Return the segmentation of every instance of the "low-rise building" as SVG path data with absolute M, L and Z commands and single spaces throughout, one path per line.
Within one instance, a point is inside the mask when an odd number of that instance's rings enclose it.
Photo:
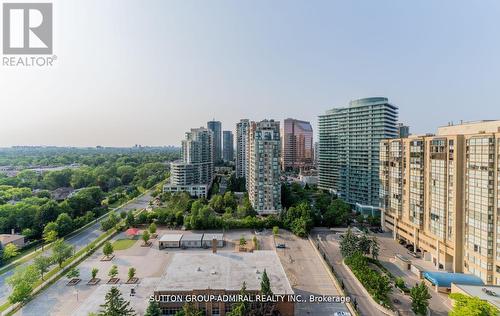
M 25 243 L 25 238 L 23 235 L 15 234 L 0 234 L 0 248 L 3 248 L 9 244 L 13 244 L 20 248 L 24 247 Z
M 159 249 L 170 248 L 179 248 L 180 246 L 180 242 L 182 238 L 183 234 L 165 234 L 160 238 L 159 243 Z
M 194 233 L 190 234 L 183 234 L 181 239 L 180 242 L 180 246 L 184 248 L 184 247 L 189 248 L 201 248 L 202 244 L 203 234 L 199 234 Z
M 221 233 L 205 233 L 203 236 L 202 243 L 202 247 L 212 247 L 212 242 L 214 238 L 216 241 L 217 247 L 224 247 L 224 235 Z
M 225 295 L 239 295 L 244 281 L 249 295 L 259 295 L 262 276 L 265 269 L 269 278 L 272 292 L 276 295 L 284 295 L 283 300 L 276 302 L 276 311 L 279 316 L 294 316 L 294 303 L 287 300 L 288 296 L 294 294 L 277 254 L 273 251 L 262 250 L 257 252 L 249 253 L 219 252 L 215 253 L 207 252 L 183 252 L 175 253 L 166 271 L 154 292 L 154 299 L 158 301 L 163 315 L 172 315 L 181 310 L 186 301 L 177 299 L 194 295 L 205 297 L 215 295 L 214 299 L 204 300 L 198 300 L 193 303 L 194 307 L 202 311 L 203 315 L 224 316 L 239 302 L 230 302 L 221 298 Z M 174 296 L 176 299 L 168 299 Z
M 202 184 L 186 185 L 177 185 L 169 183 L 168 183 L 164 185 L 164 192 L 176 193 L 177 192 L 186 192 L 192 196 L 205 198 L 208 196 L 209 186 L 207 185 Z

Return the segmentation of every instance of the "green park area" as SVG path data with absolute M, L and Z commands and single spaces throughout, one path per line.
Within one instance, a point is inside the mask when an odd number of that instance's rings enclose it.
M 119 239 L 114 242 L 113 241 L 112 247 L 113 245 L 113 250 L 117 251 L 118 250 L 125 250 L 131 247 L 135 244 L 138 239 L 138 238 L 135 237 L 133 238 Z

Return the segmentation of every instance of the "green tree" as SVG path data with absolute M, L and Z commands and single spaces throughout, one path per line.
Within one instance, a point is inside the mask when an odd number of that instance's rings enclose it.
M 46 241 L 44 242 L 51 243 L 58 239 L 58 228 L 56 223 L 54 222 L 50 222 L 46 224 L 43 231 L 43 239 Z
M 115 278 L 118 274 L 118 270 L 116 265 L 113 265 L 108 273 L 108 276 L 111 278 Z
M 151 300 L 153 301 L 150 301 L 147 309 L 145 313 L 145 316 L 161 316 L 162 314 L 162 312 L 157 301 Z
M 142 238 L 144 242 L 145 246 L 146 245 L 149 243 L 150 235 L 148 231 L 146 229 L 143 233 Z
M 53 262 L 51 258 L 46 256 L 38 256 L 34 258 L 34 265 L 40 273 L 41 275 L 42 280 L 44 280 L 44 275 L 49 269 Z
M 66 213 L 62 213 L 57 217 L 56 221 L 58 236 L 64 236 L 73 231 L 74 226 L 72 218 Z
M 270 281 L 266 271 L 266 269 L 264 269 L 264 271 L 262 275 L 261 283 L 261 287 L 260 292 L 262 295 L 266 295 L 268 296 L 273 295 L 271 288 Z
M 453 293 L 448 296 L 454 301 L 453 308 L 448 315 L 453 316 L 497 316 L 499 312 L 498 309 L 488 303 L 488 302 L 477 297 L 473 297 L 469 296 L 459 293 Z
M 3 259 L 6 260 L 7 260 L 18 255 L 19 254 L 19 250 L 17 246 L 15 244 L 11 243 L 10 243 L 6 245 L 3 250 Z
M 94 267 L 91 271 L 91 275 L 92 279 L 95 279 L 96 278 L 99 271 L 99 269 Z
M 244 246 L 248 243 L 247 242 L 244 236 L 243 235 L 240 237 L 239 244 L 240 246 Z
M 101 316 L 131 316 L 136 315 L 134 311 L 130 306 L 130 302 L 124 300 L 120 291 L 116 287 L 112 287 L 105 297 L 105 303 L 100 307 L 102 308 L 99 314 Z
M 335 226 L 344 226 L 349 224 L 352 215 L 351 208 L 347 203 L 340 199 L 334 199 L 330 204 L 323 215 L 323 224 L 330 227 Z
M 414 313 L 418 315 L 426 315 L 428 306 L 429 305 L 428 300 L 432 297 L 429 293 L 427 286 L 422 282 L 417 284 L 412 288 L 410 290 L 410 297 L 412 302 L 411 306 Z
M 52 249 L 52 259 L 53 261 L 58 263 L 59 267 L 62 267 L 62 263 L 67 259 L 70 258 L 73 252 L 73 248 L 70 244 L 65 243 L 63 239 L 58 239 L 58 240 L 54 242 Z
M 243 300 L 234 305 L 233 309 L 228 313 L 225 314 L 228 316 L 245 316 L 249 307 L 247 301 Z M 240 296 L 241 294 L 243 298 L 244 297 L 248 295 L 248 293 L 246 289 L 246 282 L 244 281 L 242 285 L 242 287 L 240 291 Z
M 114 251 L 112 244 L 108 241 L 104 243 L 103 250 L 103 254 L 107 257 L 109 258 L 113 253 Z
M 259 244 L 258 240 L 256 236 L 253 236 L 252 241 L 253 241 L 254 249 L 259 250 Z
M 29 265 L 31 266 L 17 267 L 13 275 L 7 279 L 7 283 L 14 289 L 8 299 L 10 303 L 14 304 L 20 302 L 25 302 L 30 296 L 33 290 L 33 284 L 37 281 L 40 276 L 40 273 L 34 265 Z
M 133 227 L 135 224 L 135 217 L 133 212 L 132 210 L 127 213 L 126 221 L 125 219 L 125 221 L 127 226 L 129 227 Z
M 362 253 L 366 255 L 370 253 L 370 248 L 371 250 L 372 243 L 371 239 L 369 239 L 366 233 L 363 233 L 358 239 L 357 246 L 357 250 L 361 251 Z
M 128 271 L 128 278 L 131 279 L 135 277 L 136 273 L 136 269 L 134 267 L 130 267 Z
M 74 267 L 71 269 L 70 269 L 66 276 L 69 279 L 78 278 L 80 276 L 80 272 L 78 268 Z
M 8 298 L 9 302 L 12 304 L 18 303 L 22 303 L 28 300 L 29 296 L 30 297 L 33 290 L 33 285 L 28 283 L 24 281 L 21 281 L 14 286 L 11 294 Z
M 203 316 L 206 314 L 196 308 L 193 304 L 187 303 L 185 305 L 184 303 L 182 310 L 176 313 L 175 316 Z
M 358 241 L 358 237 L 352 233 L 351 227 L 350 229 L 349 227 L 347 231 L 343 236 L 343 237 L 340 242 L 340 249 L 341 253 L 344 258 L 348 257 L 355 253 L 358 249 L 357 250 Z
M 276 237 L 279 233 L 279 228 L 278 226 L 274 226 L 272 229 L 273 235 Z
M 151 223 L 149 227 L 149 231 L 151 234 L 155 234 L 157 230 L 157 227 L 155 223 Z
M 378 240 L 375 236 L 372 240 L 371 247 L 371 251 L 372 257 L 373 259 L 378 260 L 378 259 L 380 248 L 378 241 Z

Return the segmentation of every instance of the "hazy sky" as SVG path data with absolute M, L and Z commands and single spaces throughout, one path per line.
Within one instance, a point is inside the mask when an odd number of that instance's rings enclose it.
M 432 132 L 449 121 L 489 119 L 500 119 L 500 0 L 464 1 L 451 0 L 403 1 L 399 0 L 333 1 L 207 1 L 55 0 L 54 5 L 54 53 L 59 57 L 54 68 L 31 69 L 0 67 L 0 146 L 22 145 L 129 146 L 134 144 L 153 145 L 178 145 L 185 132 L 192 127 L 206 126 L 206 121 L 215 118 L 222 121 L 223 129 L 233 129 L 240 117 L 255 120 L 270 118 L 280 120 L 289 117 L 311 121 L 316 129 L 318 115 L 330 108 L 347 104 L 349 100 L 369 96 L 386 96 L 399 107 L 400 121 L 410 124 L 412 132 Z

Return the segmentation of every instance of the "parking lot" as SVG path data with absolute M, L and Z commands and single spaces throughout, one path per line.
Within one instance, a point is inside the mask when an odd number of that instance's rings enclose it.
M 323 295 L 340 295 L 316 251 L 307 239 L 301 239 L 286 231 L 280 230 L 279 236 L 276 239 L 276 243 L 284 243 L 286 248 L 276 250 L 295 294 L 299 294 L 305 297 L 312 295 L 318 296 Z M 346 305 L 341 303 L 314 303 L 304 302 L 295 304 L 295 315 L 332 315 L 338 311 L 348 311 Z
M 118 250 L 114 252 L 115 257 L 110 261 L 100 261 L 103 256 L 102 248 L 98 250 L 78 266 L 81 282 L 75 286 L 67 286 L 68 279 L 64 277 L 38 295 L 18 312 L 17 315 L 29 316 L 50 315 L 58 315 L 65 316 L 69 315 L 86 316 L 90 313 L 98 312 L 106 294 L 112 286 L 105 283 L 109 280 L 108 272 L 113 264 L 118 267 L 118 277 L 120 281 L 116 286 L 121 292 L 126 300 L 130 301 L 131 305 L 138 315 L 143 315 L 147 307 L 149 297 L 157 287 L 174 254 L 178 252 L 210 252 L 210 249 L 196 248 L 182 249 L 178 248 L 158 249 L 158 241 L 154 238 L 151 247 L 142 247 L 143 241 L 139 240 L 130 248 L 123 250 Z M 234 251 L 234 246 L 243 235 L 249 243 L 255 234 L 253 230 L 233 230 L 224 232 L 224 236 L 226 243 L 224 247 L 218 249 L 218 251 Z M 272 233 L 268 230 L 256 235 L 263 249 L 274 249 Z M 128 278 L 127 274 L 130 267 L 134 267 L 137 271 L 136 275 L 139 279 L 139 284 L 125 284 Z M 98 285 L 92 286 L 86 284 L 91 278 L 91 271 L 94 267 L 99 269 L 97 277 L 101 279 Z M 182 233 L 187 234 L 194 233 L 194 231 L 184 231 L 159 228 L 157 232 L 159 238 L 164 234 Z M 120 239 L 129 238 L 122 233 L 113 238 L 110 242 Z M 130 296 L 131 288 L 135 289 L 135 296 Z M 221 231 L 199 231 L 207 234 Z

